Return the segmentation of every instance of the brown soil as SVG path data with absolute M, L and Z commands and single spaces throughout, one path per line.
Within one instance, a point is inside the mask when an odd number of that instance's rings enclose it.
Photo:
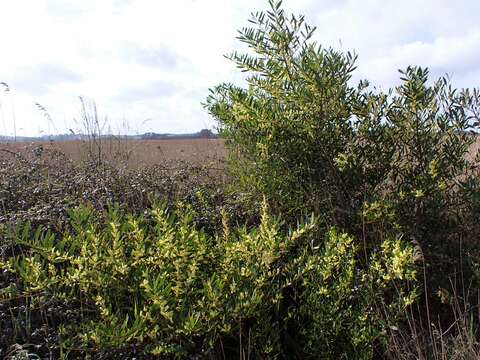
M 91 142 L 83 141 L 68 141 L 34 142 L 0 143 L 0 159 L 17 154 L 26 157 L 31 157 L 39 146 L 45 150 L 54 149 L 63 153 L 72 160 L 81 160 L 87 158 L 90 153 L 95 157 L 99 155 L 106 160 L 126 163 L 130 166 L 135 167 L 141 165 L 151 165 L 174 161 L 184 161 L 195 165 L 222 166 L 226 153 L 224 141 L 220 139 L 180 139 L 158 140 L 136 140 L 114 139 L 102 139 L 100 146 Z

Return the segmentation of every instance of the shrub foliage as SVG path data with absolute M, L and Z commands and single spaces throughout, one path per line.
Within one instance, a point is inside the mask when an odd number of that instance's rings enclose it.
M 352 237 L 332 229 L 325 235 L 325 245 L 314 245 L 316 222 L 312 219 L 287 234 L 281 230 L 279 219 L 272 218 L 264 204 L 259 226 L 251 229 L 225 227 L 223 233 L 213 237 L 196 228 L 191 212 L 186 207 L 171 212 L 164 206 L 154 207 L 146 217 L 135 217 L 112 208 L 104 222 L 95 221 L 91 208 L 81 207 L 70 212 L 70 224 L 74 230 L 57 239 L 52 232 L 33 231 L 28 224 L 11 234 L 23 250 L 2 264 L 0 268 L 15 275 L 17 281 L 1 291 L 4 297 L 24 297 L 27 308 L 33 318 L 52 302 L 74 304 L 78 311 L 74 322 L 65 321 L 60 314 L 44 314 L 46 323 L 55 323 L 59 330 L 59 347 L 65 355 L 72 351 L 96 352 L 119 351 L 131 348 L 150 354 L 177 357 L 223 352 L 230 358 L 239 352 L 260 358 L 287 356 L 292 349 L 285 349 L 284 339 L 296 340 L 295 352 L 311 358 L 357 354 L 371 355 L 373 341 L 381 339 L 388 322 L 381 322 L 369 303 L 377 296 L 381 299 L 396 288 L 394 296 L 384 304 L 390 316 L 389 321 L 414 299 L 415 293 L 407 290 L 406 284 L 415 278 L 412 249 L 402 247 L 400 240 L 387 240 L 372 257 L 370 269 L 362 270 L 356 262 L 357 250 Z M 21 330 L 28 336 L 28 326 Z
M 229 56 L 248 75 L 246 88 L 231 84 L 222 84 L 212 89 L 205 106 L 217 121 L 222 135 L 231 149 L 230 170 L 235 175 L 237 190 L 246 192 L 255 200 L 263 193 L 283 212 L 297 215 L 311 211 L 322 214 L 330 223 L 354 230 L 363 220 L 359 216 L 366 205 L 379 200 L 391 202 L 399 223 L 420 239 L 427 231 L 449 223 L 444 215 L 457 208 L 462 199 L 457 197 L 458 184 L 473 164 L 466 156 L 475 138 L 467 132 L 477 126 L 479 95 L 453 89 L 445 78 L 428 85 L 428 69 L 409 67 L 401 73 L 401 85 L 387 93 L 371 90 L 366 80 L 353 87 L 351 78 L 355 68 L 356 55 L 325 48 L 311 40 L 314 29 L 305 23 L 303 16 L 286 16 L 279 1 L 271 1 L 271 11 L 252 14 L 253 28 L 243 28 L 238 39 L 249 47 L 251 53 L 234 53 Z

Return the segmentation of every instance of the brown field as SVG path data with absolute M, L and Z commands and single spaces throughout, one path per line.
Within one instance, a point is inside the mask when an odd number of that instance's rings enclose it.
M 471 156 L 471 160 L 474 160 L 476 155 L 480 152 L 480 136 L 476 136 L 476 140 L 474 144 L 471 147 L 469 153 Z
M 127 164 L 132 167 L 143 165 L 163 164 L 174 161 L 186 162 L 195 165 L 205 165 L 213 167 L 222 167 L 226 152 L 223 139 L 190 139 L 144 140 L 106 139 L 102 139 L 101 144 L 85 141 L 65 141 L 0 143 L 0 159 L 17 154 L 26 157 L 33 155 L 35 149 L 39 148 L 57 150 L 63 153 L 72 160 L 81 160 L 86 158 L 89 153 L 107 160 Z
M 89 153 L 96 157 L 100 155 L 102 159 L 127 165 L 134 168 L 139 166 L 161 164 L 176 162 L 185 162 L 193 165 L 206 166 L 213 168 L 223 168 L 226 152 L 224 140 L 220 139 L 169 139 L 149 140 L 103 139 L 99 146 L 95 143 L 81 140 L 69 141 L 19 142 L 0 143 L 0 160 L 10 157 L 16 154 L 29 158 L 33 156 L 34 150 L 40 147 L 46 150 L 58 150 L 74 161 L 78 161 L 87 158 Z M 480 137 L 477 137 L 476 142 L 471 146 L 468 158 L 473 160 L 480 150 Z

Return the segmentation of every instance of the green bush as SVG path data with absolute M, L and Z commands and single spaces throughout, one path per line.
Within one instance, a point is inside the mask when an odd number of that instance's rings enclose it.
M 371 88 L 367 80 L 354 84 L 351 78 L 355 68 L 356 55 L 325 48 L 311 40 L 315 29 L 306 24 L 302 16 L 287 16 L 282 9 L 282 2 L 270 0 L 270 11 L 254 13 L 250 21 L 254 26 L 241 30 L 238 39 L 248 47 L 248 53 L 232 53 L 229 57 L 246 75 L 246 87 L 224 83 L 212 89 L 205 106 L 218 123 L 220 132 L 230 150 L 229 169 L 234 182 L 233 191 L 248 203 L 256 203 L 263 193 L 273 205 L 273 209 L 285 215 L 288 221 L 294 221 L 305 213 L 314 212 L 321 220 L 323 230 L 333 226 L 354 236 L 363 249 L 362 265 L 368 266 L 370 253 L 391 237 L 401 237 L 414 243 L 424 266 L 422 273 L 425 295 L 419 303 L 410 324 L 418 322 L 432 334 L 432 317 L 448 328 L 455 320 L 434 295 L 442 288 L 450 288 L 450 282 L 462 281 L 463 289 L 456 289 L 457 296 L 473 299 L 465 284 L 475 282 L 475 268 L 470 264 L 479 258 L 478 238 L 479 188 L 478 156 L 472 153 L 472 146 L 478 139 L 477 133 L 480 117 L 480 96 L 478 90 L 458 90 L 452 87 L 446 77 L 430 82 L 428 69 L 410 66 L 400 72 L 400 85 L 386 92 Z
M 263 193 L 282 213 L 297 215 L 312 211 L 322 215 L 330 225 L 335 225 L 354 233 L 363 232 L 364 220 L 361 215 L 365 206 L 376 201 L 392 202 L 397 224 L 402 225 L 408 234 L 420 241 L 429 233 L 428 242 L 435 238 L 431 232 L 434 227 L 440 235 L 451 225 L 452 215 L 466 198 L 457 196 L 459 182 L 474 164 L 466 158 L 475 137 L 467 133 L 477 126 L 480 98 L 469 92 L 453 89 L 445 78 L 428 85 L 428 69 L 409 67 L 401 73 L 401 85 L 387 93 L 369 90 L 368 81 L 361 81 L 356 87 L 352 85 L 351 77 L 355 69 L 355 55 L 324 48 L 310 39 L 315 29 L 304 23 L 304 17 L 287 16 L 281 8 L 281 1 L 270 1 L 271 11 L 255 13 L 251 20 L 254 28 L 243 28 L 238 39 L 248 46 L 252 53 L 243 54 L 235 52 L 229 57 L 248 75 L 246 88 L 229 84 L 222 84 L 212 89 L 205 106 L 218 123 L 220 131 L 230 149 L 230 170 L 238 192 L 257 200 Z
M 355 68 L 355 55 L 349 53 L 345 54 L 308 42 L 314 30 L 304 22 L 303 16 L 287 18 L 281 7 L 281 2 L 270 2 L 272 9 L 266 13 L 256 13 L 250 21 L 257 27 L 243 29 L 239 38 L 253 51 L 254 55 L 242 54 L 235 52 L 229 56 L 241 70 L 250 74 L 247 79 L 248 87 L 244 88 L 230 84 L 222 84 L 213 89 L 205 105 L 212 116 L 218 121 L 221 134 L 230 149 L 230 167 L 239 192 L 247 191 L 253 200 L 264 194 L 280 209 L 287 213 L 302 212 L 306 208 L 325 214 L 330 212 L 343 185 L 342 176 L 333 161 L 351 140 L 354 134 L 351 117 L 360 101 L 358 91 L 348 83 Z
M 402 74 L 402 83 L 388 96 L 377 97 L 371 102 L 369 110 L 363 115 L 359 115 L 354 142 L 336 159 L 341 170 L 356 176 L 363 182 L 360 187 L 367 202 L 376 201 L 388 201 L 393 207 L 396 221 L 401 225 L 404 232 L 426 245 L 433 245 L 438 238 L 455 229 L 456 224 L 454 214 L 458 214 L 466 199 L 459 190 L 461 179 L 470 175 L 473 163 L 469 151 L 476 138 L 468 132 L 474 127 L 475 117 L 471 107 L 472 98 L 467 91 L 458 92 L 449 85 L 447 79 L 441 79 L 428 86 L 428 70 L 416 67 L 408 67 Z
M 415 290 L 408 291 L 405 285 L 410 282 L 415 283 L 416 272 L 413 266 L 414 253 L 412 248 L 404 245 L 399 239 L 386 240 L 371 256 L 366 269 L 359 268 L 358 251 L 353 238 L 345 233 L 341 234 L 332 228 L 327 234 L 324 246 L 314 247 L 306 251 L 300 267 L 302 274 L 299 278 L 302 293 L 298 300 L 300 304 L 298 313 L 301 325 L 299 342 L 305 355 L 313 359 L 369 359 L 373 358 L 375 341 L 386 341 L 385 333 L 389 328 L 398 324 L 399 319 L 403 318 L 405 309 L 417 299 Z
M 171 211 L 164 207 L 154 207 L 145 218 L 126 215 L 117 209 L 111 209 L 104 223 L 95 222 L 91 208 L 80 207 L 70 213 L 72 231 L 56 239 L 52 232 L 33 231 L 28 225 L 9 235 L 21 251 L 1 264 L 0 268 L 16 275 L 17 280 L 0 291 L 5 299 L 25 299 L 26 313 L 24 329 L 17 334 L 28 341 L 34 329 L 46 324 L 54 324 L 60 334 L 57 347 L 64 355 L 74 351 L 110 354 L 133 349 L 145 353 L 176 357 L 185 357 L 200 353 L 228 357 L 248 354 L 257 358 L 292 357 L 295 353 L 302 357 L 346 356 L 356 353 L 371 354 L 373 340 L 381 339 L 394 314 L 411 302 L 415 294 L 403 290 L 409 281 L 414 280 L 413 254 L 410 248 L 403 248 L 399 240 L 386 241 L 373 257 L 370 270 L 364 270 L 356 263 L 357 249 L 350 236 L 331 230 L 322 242 L 317 239 L 316 223 L 312 219 L 287 234 L 281 230 L 279 220 L 271 217 L 264 203 L 260 225 L 250 230 L 243 228 L 230 228 L 226 219 L 223 233 L 213 237 L 196 228 L 188 207 L 183 206 Z M 374 311 L 371 301 L 387 294 L 394 295 L 388 300 L 381 300 L 390 315 L 387 322 Z M 35 316 L 54 302 L 71 311 Z M 395 287 L 400 292 L 390 294 Z

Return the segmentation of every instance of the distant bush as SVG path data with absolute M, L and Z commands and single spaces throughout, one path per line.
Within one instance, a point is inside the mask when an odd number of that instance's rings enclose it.
M 250 229 L 228 227 L 226 219 L 223 233 L 213 237 L 196 228 L 187 206 L 173 212 L 164 207 L 154 207 L 146 216 L 134 217 L 112 207 L 105 222 L 97 222 L 91 209 L 82 206 L 70 212 L 70 224 L 73 230 L 57 240 L 52 232 L 34 231 L 28 224 L 9 235 L 22 250 L 0 264 L 0 268 L 15 275 L 16 280 L 1 291 L 3 300 L 24 298 L 24 308 L 16 314 L 17 340 L 30 341 L 32 330 L 53 323 L 58 331 L 58 342 L 50 346 L 65 355 L 79 352 L 116 355 L 133 351 L 175 357 L 184 357 L 201 354 L 229 358 L 248 355 L 257 358 L 274 358 L 282 354 L 288 357 L 296 353 L 304 357 L 353 355 L 368 358 L 374 340 L 381 340 L 394 317 L 413 301 L 415 294 L 406 287 L 415 277 L 412 248 L 404 247 L 399 240 L 387 240 L 372 257 L 370 270 L 361 270 L 356 263 L 357 248 L 351 238 L 332 229 L 325 237 L 325 245 L 317 245 L 315 221 L 311 220 L 285 235 L 281 229 L 279 221 L 271 217 L 264 204 L 259 227 Z M 389 315 L 388 322 L 374 311 L 373 302 L 382 303 Z M 52 313 L 42 312 L 55 302 L 59 309 L 77 309 Z

